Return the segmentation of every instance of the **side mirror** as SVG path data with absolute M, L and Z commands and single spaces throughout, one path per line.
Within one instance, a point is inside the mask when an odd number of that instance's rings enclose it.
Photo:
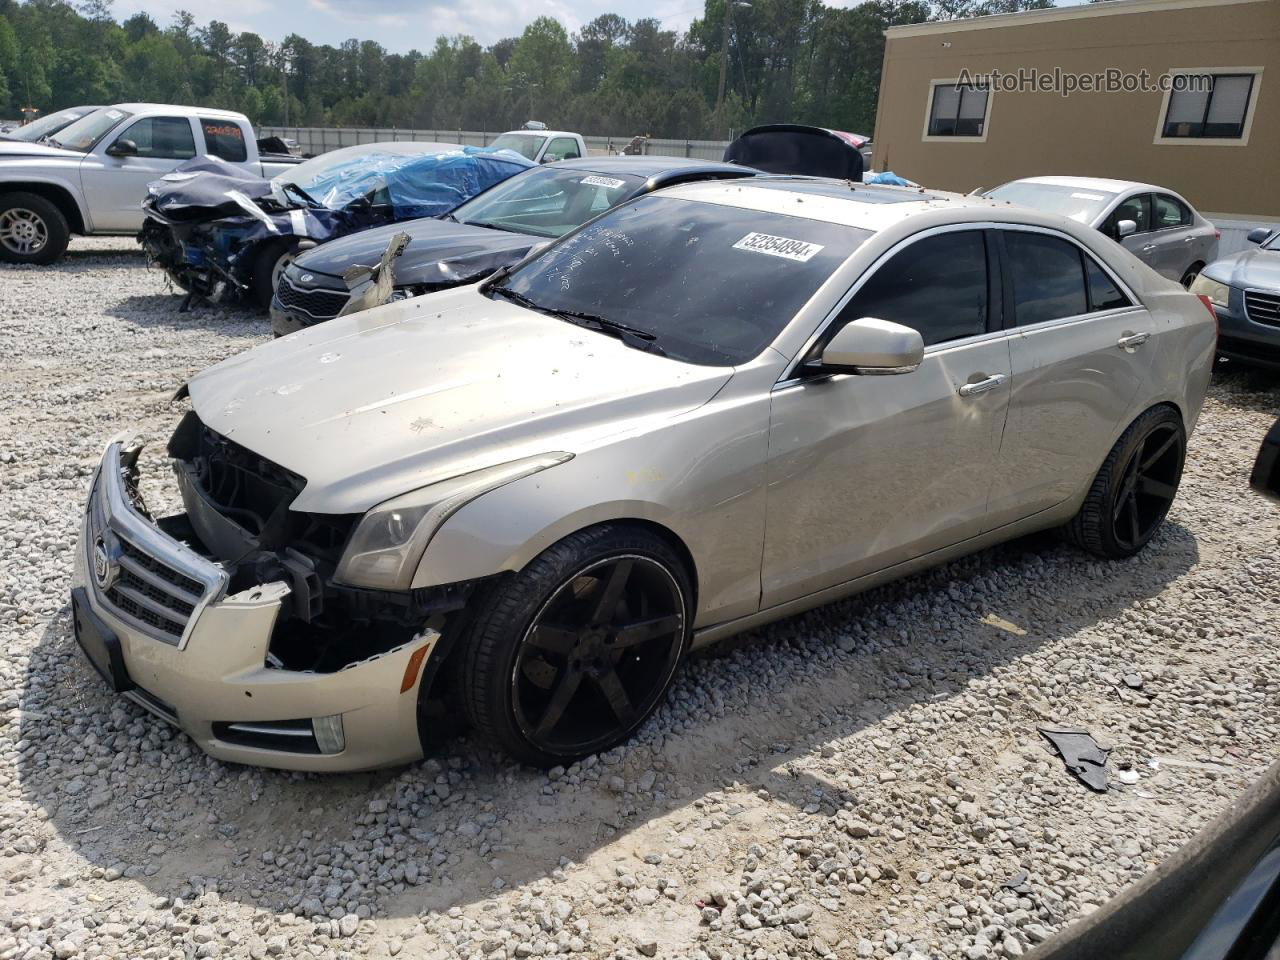
M 1120 239 L 1136 234 L 1138 230 L 1137 222 L 1131 219 L 1121 219 L 1116 226 L 1117 238 Z
M 867 375 L 899 374 L 912 372 L 922 363 L 924 346 L 920 332 L 903 325 L 870 317 L 864 317 L 846 324 L 828 341 L 815 365 L 819 370 Z
M 1261 244 L 1265 242 L 1271 235 L 1272 231 L 1267 228 L 1256 228 L 1247 234 L 1247 239 L 1250 243 Z
M 138 155 L 138 148 L 136 142 L 130 139 L 122 138 L 112 143 L 105 151 L 107 155 L 115 157 L 134 156 Z

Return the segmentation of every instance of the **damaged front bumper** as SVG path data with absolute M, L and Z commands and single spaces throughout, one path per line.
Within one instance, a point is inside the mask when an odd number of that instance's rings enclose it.
M 424 667 L 441 635 L 426 628 L 402 644 L 329 673 L 283 669 L 270 663 L 269 648 L 274 627 L 291 588 L 285 582 L 269 582 L 228 594 L 229 576 L 222 566 L 165 529 L 147 515 L 129 477 L 138 453 L 117 440 L 109 444 L 93 480 L 75 557 L 72 597 L 77 640 L 91 663 L 115 690 L 190 735 L 205 752 L 227 761 L 298 770 L 351 771 L 410 762 L 422 756 L 418 703 Z

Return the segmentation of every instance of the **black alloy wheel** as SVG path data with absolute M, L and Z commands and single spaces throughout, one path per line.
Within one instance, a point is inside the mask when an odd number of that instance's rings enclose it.
M 1113 536 L 1118 544 L 1126 550 L 1136 550 L 1149 539 L 1166 516 L 1176 494 L 1182 470 L 1181 432 L 1175 424 L 1163 423 L 1157 425 L 1144 435 L 1121 472 L 1121 480 L 1112 509 Z
M 523 636 L 512 674 L 512 704 L 518 727 L 536 749 L 559 755 L 589 754 L 617 741 L 654 707 L 664 692 L 683 648 L 685 605 L 678 582 L 660 563 L 640 555 L 621 555 L 597 561 L 574 574 L 553 593 Z
M 637 525 L 608 523 L 573 533 L 549 547 L 517 572 L 497 579 L 468 604 L 469 625 L 458 650 L 457 689 L 471 727 L 518 760 L 541 766 L 564 764 L 611 747 L 629 737 L 661 703 L 687 646 L 694 607 L 694 590 L 686 561 L 662 535 Z
M 1134 555 L 1153 537 L 1167 515 L 1178 489 L 1185 461 L 1186 435 L 1181 414 L 1171 406 L 1161 405 L 1147 410 L 1130 425 L 1115 443 L 1098 472 L 1076 516 L 1061 529 L 1065 537 L 1084 549 L 1103 557 L 1118 559 Z

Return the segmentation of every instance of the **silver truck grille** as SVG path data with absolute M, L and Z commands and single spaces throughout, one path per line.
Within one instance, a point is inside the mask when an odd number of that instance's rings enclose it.
M 1275 293 L 1247 290 L 1244 295 L 1245 311 L 1248 318 L 1254 322 L 1274 326 L 1280 326 L 1280 293 Z

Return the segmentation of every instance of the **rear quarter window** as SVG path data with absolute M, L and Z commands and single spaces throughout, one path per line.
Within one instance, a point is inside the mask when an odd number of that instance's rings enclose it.
M 213 156 L 234 163 L 244 162 L 247 158 L 247 149 L 242 128 L 236 122 L 201 118 L 200 122 L 206 145 L 206 152 Z

